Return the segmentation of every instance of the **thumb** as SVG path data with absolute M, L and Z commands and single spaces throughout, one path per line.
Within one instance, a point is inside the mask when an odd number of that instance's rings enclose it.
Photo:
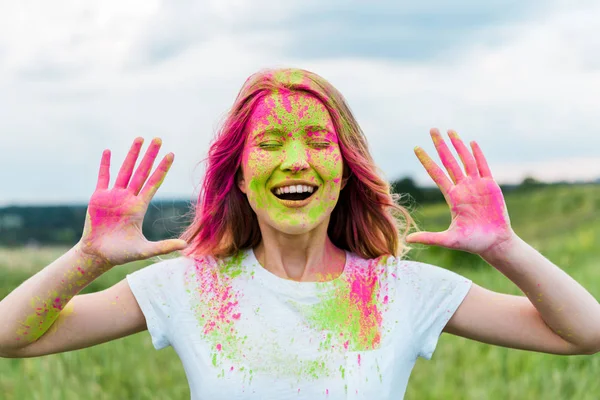
M 157 242 L 150 242 L 151 245 L 147 253 L 150 253 L 149 257 L 167 254 L 176 251 L 185 249 L 189 244 L 183 240 L 177 239 L 168 239 L 170 240 L 165 240 Z
M 418 243 L 428 245 L 433 245 L 447 247 L 449 246 L 449 237 L 447 232 L 418 232 L 410 234 L 406 237 L 406 243 Z

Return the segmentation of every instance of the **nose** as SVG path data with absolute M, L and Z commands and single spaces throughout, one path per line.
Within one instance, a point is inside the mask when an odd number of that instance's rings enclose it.
M 284 154 L 284 159 L 281 164 L 280 168 L 285 171 L 291 171 L 295 173 L 309 168 L 308 158 L 307 151 L 301 144 L 297 143 L 289 145 Z

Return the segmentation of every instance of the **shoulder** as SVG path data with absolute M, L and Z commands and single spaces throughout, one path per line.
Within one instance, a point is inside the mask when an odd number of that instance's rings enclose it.
M 349 262 L 350 270 L 365 274 L 366 273 L 383 281 L 394 282 L 397 284 L 404 284 L 416 288 L 424 286 L 439 285 L 446 283 L 451 283 L 460 282 L 471 283 L 468 279 L 463 277 L 457 273 L 441 267 L 425 263 L 387 255 L 372 259 L 365 259 L 355 254 L 351 253 Z
M 188 257 L 178 257 L 159 261 L 126 275 L 129 282 L 152 284 L 165 284 L 171 281 L 177 281 L 181 278 L 192 268 L 196 265 L 196 260 Z

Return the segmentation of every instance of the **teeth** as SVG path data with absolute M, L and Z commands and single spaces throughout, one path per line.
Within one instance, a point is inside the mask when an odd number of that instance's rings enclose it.
M 287 186 L 278 188 L 274 191 L 278 195 L 280 195 L 284 193 L 313 193 L 315 189 L 314 187 L 306 185 L 290 185 L 292 186 Z

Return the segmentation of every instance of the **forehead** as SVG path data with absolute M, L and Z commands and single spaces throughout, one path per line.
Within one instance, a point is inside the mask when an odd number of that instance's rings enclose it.
M 327 109 L 324 104 L 315 97 L 307 93 L 290 91 L 277 91 L 267 95 L 257 102 L 251 114 L 248 124 L 250 129 L 265 128 L 287 125 L 291 127 L 311 125 L 318 126 L 325 128 L 332 128 L 333 123 Z

